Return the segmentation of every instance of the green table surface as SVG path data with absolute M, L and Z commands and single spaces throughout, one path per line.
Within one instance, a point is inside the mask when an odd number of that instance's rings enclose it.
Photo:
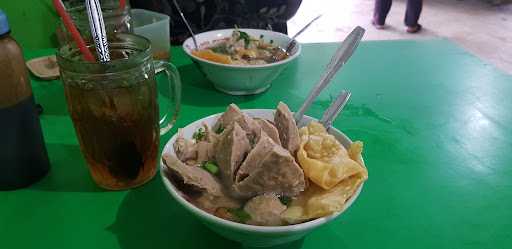
M 446 40 L 386 41 L 363 42 L 350 61 L 311 106 L 308 114 L 317 118 L 343 88 L 353 93 L 350 102 L 334 125 L 352 138 L 365 142 L 364 156 L 369 170 L 369 179 L 355 204 L 335 221 L 314 231 L 302 241 L 292 244 L 291 248 L 369 248 L 512 248 L 512 77 L 483 62 Z M 33 78 L 33 88 L 37 101 L 45 107 L 41 121 L 52 167 L 50 173 L 39 182 L 26 189 L 0 193 L 0 249 L 46 248 L 129 249 L 144 248 L 239 248 L 239 244 L 225 239 L 210 231 L 170 197 L 158 176 L 144 186 L 126 191 L 108 192 L 95 186 L 82 157 L 66 106 L 60 81 L 40 81 Z M 179 48 L 172 48 L 172 61 L 179 69 L 183 83 L 183 102 L 181 115 L 172 133 L 162 137 L 161 148 L 176 129 L 204 116 L 223 111 L 228 104 L 233 102 L 244 108 L 274 108 L 280 99 L 296 111 L 320 75 L 337 45 L 330 44 L 304 44 L 302 55 L 275 80 L 271 89 L 261 95 L 236 97 L 217 92 Z M 28 58 L 51 54 L 52 50 L 25 51 Z

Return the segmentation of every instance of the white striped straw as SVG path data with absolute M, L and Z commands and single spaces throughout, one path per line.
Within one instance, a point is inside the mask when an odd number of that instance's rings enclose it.
M 62 7 L 63 5 L 64 10 L 68 11 L 67 10 L 67 9 L 62 0 L 59 0 L 59 1 L 61 5 Z
M 102 15 L 101 7 L 98 0 L 85 0 L 86 8 L 89 20 L 90 28 L 91 32 L 95 45 L 98 56 L 100 62 L 106 62 L 110 61 L 110 56 L 107 39 L 104 22 Z

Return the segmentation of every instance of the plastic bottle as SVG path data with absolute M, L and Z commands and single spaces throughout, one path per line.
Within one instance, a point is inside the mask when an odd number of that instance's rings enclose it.
M 10 190 L 25 187 L 37 181 L 46 175 L 49 169 L 49 162 L 47 152 L 45 145 L 28 74 L 24 61 L 21 49 L 17 43 L 10 35 L 10 30 L 6 16 L 2 10 L 0 10 L 0 190 Z

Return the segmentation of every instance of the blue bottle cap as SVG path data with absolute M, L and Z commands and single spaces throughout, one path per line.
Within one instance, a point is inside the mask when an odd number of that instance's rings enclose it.
M 0 9 L 0 35 L 2 35 L 10 31 L 10 28 L 8 22 L 7 17 L 3 11 L 3 10 Z

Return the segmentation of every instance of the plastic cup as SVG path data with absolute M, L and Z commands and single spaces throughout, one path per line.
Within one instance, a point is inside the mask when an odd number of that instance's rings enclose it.
M 142 9 L 132 9 L 131 12 L 134 27 L 133 29 L 134 33 L 148 38 L 151 42 L 153 58 L 161 60 L 170 60 L 170 45 L 169 16 L 164 14 L 159 13 Z

